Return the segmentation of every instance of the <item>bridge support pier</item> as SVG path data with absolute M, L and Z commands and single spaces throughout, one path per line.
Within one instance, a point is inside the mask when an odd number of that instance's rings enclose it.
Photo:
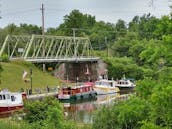
M 67 81 L 68 80 L 74 82 L 78 81 L 80 82 L 93 81 L 97 80 L 98 77 L 97 64 L 98 66 L 97 62 L 83 62 L 81 63 L 64 63 L 59 66 L 58 70 L 56 70 L 55 76 L 57 76 L 59 78 Z
M 44 62 L 43 65 L 43 71 L 46 71 L 46 66 Z

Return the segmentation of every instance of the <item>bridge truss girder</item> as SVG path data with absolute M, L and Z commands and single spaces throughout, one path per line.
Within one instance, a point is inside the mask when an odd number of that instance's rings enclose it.
M 38 35 L 27 36 L 15 35 L 7 35 L 7 36 L 0 51 L 0 56 L 5 53 L 9 56 L 10 59 L 25 59 L 23 60 L 32 59 L 55 59 L 60 58 L 60 59 L 64 58 L 68 58 L 93 57 L 94 55 L 92 47 L 89 39 L 88 38 L 80 37 L 76 37 L 56 36 L 52 36 L 44 35 L 46 36 Z

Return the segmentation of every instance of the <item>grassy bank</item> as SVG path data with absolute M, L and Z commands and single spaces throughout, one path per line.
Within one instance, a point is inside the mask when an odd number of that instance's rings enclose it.
M 12 91 L 18 91 L 22 88 L 25 89 L 29 89 L 30 87 L 30 82 L 27 82 L 27 83 L 22 79 L 23 71 L 27 71 L 28 74 L 26 78 L 29 80 L 30 78 L 30 68 L 32 68 L 32 79 L 33 89 L 39 88 L 43 88 L 47 86 L 48 85 L 50 87 L 58 86 L 59 84 L 59 83 L 58 79 L 45 72 L 42 71 L 36 67 L 32 64 L 27 62 L 19 61 L 13 61 L 15 62 L 10 62 L 4 63 L 6 62 L 1 62 L 2 68 L 3 68 L 3 72 L 1 74 L 1 81 L 0 88 L 2 89 L 7 88 Z

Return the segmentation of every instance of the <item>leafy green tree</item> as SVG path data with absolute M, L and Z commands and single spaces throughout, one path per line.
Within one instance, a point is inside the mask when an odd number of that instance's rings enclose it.
M 157 125 L 151 122 L 145 121 L 142 122 L 143 124 L 140 129 L 163 129 L 163 127 Z M 164 127 L 164 129 L 165 129 L 165 128 Z
M 30 124 L 31 128 L 42 129 L 75 129 L 76 127 L 73 122 L 69 121 L 69 122 L 64 119 L 63 110 L 62 106 L 58 101 L 57 99 L 50 97 L 51 98 L 46 98 L 40 101 L 32 101 L 26 102 L 25 107 L 26 115 L 24 116 L 24 120 L 28 123 Z
M 106 23 L 102 21 L 98 22 L 96 22 L 92 28 L 91 28 L 89 37 L 91 41 L 92 45 L 95 50 L 104 50 L 107 46 L 107 44 L 109 44 L 113 42 L 115 40 L 116 36 L 114 32 L 114 28 L 113 26 L 115 25 L 108 23 Z
M 141 125 L 140 122 L 144 120 L 146 120 L 148 114 L 149 108 L 148 103 L 144 100 L 142 100 L 135 97 L 128 100 L 113 106 L 114 107 L 104 107 L 96 113 L 93 119 L 93 129 L 101 128 L 104 129 L 137 129 L 142 126 Z
M 141 66 L 141 64 L 142 66 L 144 62 L 141 60 L 139 55 L 140 55 L 143 50 L 145 50 L 145 46 L 144 41 L 140 41 L 137 40 L 132 42 L 136 42 L 129 48 L 129 54 L 132 58 L 133 56 L 133 58 L 137 64 Z
M 140 18 L 139 16 L 135 16 L 132 20 L 133 21 L 129 22 L 129 25 L 128 30 L 131 32 L 138 32 L 138 29 Z
M 143 80 L 137 81 L 137 85 L 136 90 L 137 96 L 141 98 L 146 100 L 150 98 L 153 92 L 154 87 L 157 85 L 157 81 L 156 81 L 151 78 L 146 78 Z
M 146 14 L 148 15 L 144 15 L 141 17 L 140 18 L 138 29 L 139 37 L 140 39 L 144 39 L 144 38 L 148 39 L 155 38 L 155 36 L 153 32 L 156 30 L 156 26 L 159 21 L 156 17 L 152 16 L 150 15 L 152 14 Z
M 102 129 L 116 129 L 114 125 L 118 124 L 117 123 L 115 116 L 113 116 L 112 110 L 113 112 L 112 108 L 108 107 L 106 107 L 104 106 L 101 110 L 97 111 L 93 118 L 93 123 L 92 128 L 95 129 L 101 128 Z
M 20 33 L 23 34 L 30 34 L 28 35 L 35 34 L 42 34 L 42 30 L 41 27 L 37 27 L 39 26 L 28 24 L 30 25 L 26 24 L 20 24 L 19 29 Z
M 168 53 L 166 48 L 162 43 L 162 41 L 159 41 L 151 40 L 146 42 L 148 43 L 144 46 L 146 46 L 145 48 L 147 49 L 145 49 L 141 52 L 139 56 L 142 61 L 143 61 L 145 65 L 148 65 L 153 68 L 153 67 L 155 68 L 159 68 L 161 64 L 161 60 L 162 58 L 165 62 L 166 58 L 165 58 L 167 53 Z
M 118 38 L 119 37 L 124 36 L 126 34 L 127 30 L 126 24 L 125 21 L 124 21 L 120 19 L 119 19 L 116 24 L 115 27 L 115 31 L 117 31 Z
M 151 112 L 151 119 L 155 124 L 160 126 L 163 127 L 172 128 L 172 109 L 171 111 L 172 103 L 171 98 L 172 94 L 171 92 L 172 88 L 172 84 L 169 84 L 165 86 L 162 83 L 162 85 L 158 87 L 155 89 L 153 94 L 152 95 L 151 100 L 152 104 L 150 114 Z
M 65 15 L 64 18 L 64 23 L 60 25 L 58 29 L 63 31 L 66 34 L 64 35 L 72 36 L 73 34 L 73 30 L 71 30 L 75 28 L 80 29 L 88 29 L 93 26 L 94 26 L 94 25 L 96 21 L 95 22 L 95 17 L 87 14 L 83 14 L 78 10 L 73 10 L 69 15 Z M 75 36 L 83 36 L 83 34 L 80 30 L 76 30 L 75 34 L 77 35 Z
M 14 34 L 18 34 L 19 32 L 19 31 L 18 27 L 14 24 L 9 24 L 9 25 L 4 28 L 4 29 L 7 33 L 11 35 Z
M 113 78 L 118 79 L 122 78 L 125 74 L 126 77 L 131 77 L 136 79 L 140 79 L 143 78 L 143 72 L 141 68 L 137 66 L 133 60 L 131 59 L 133 58 L 122 57 L 124 58 L 116 58 L 110 57 L 112 58 L 108 58 L 104 59 L 108 66 L 108 74 L 109 78 Z

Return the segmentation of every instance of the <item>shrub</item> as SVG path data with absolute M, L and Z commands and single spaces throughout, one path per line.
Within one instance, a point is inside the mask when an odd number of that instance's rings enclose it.
M 7 54 L 4 54 L 0 57 L 0 61 L 5 62 L 9 62 L 9 58 Z

